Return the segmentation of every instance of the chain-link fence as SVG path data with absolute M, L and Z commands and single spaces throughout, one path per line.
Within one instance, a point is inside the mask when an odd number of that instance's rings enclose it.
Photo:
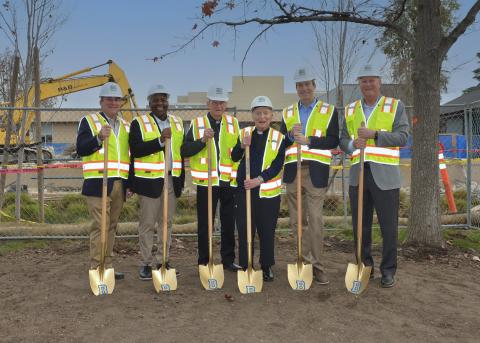
M 42 141 L 44 165 L 43 170 L 44 177 L 45 223 L 52 224 L 42 229 L 35 229 L 35 236 L 57 236 L 86 235 L 90 219 L 85 200 L 80 194 L 83 180 L 81 161 L 75 150 L 76 133 L 79 121 L 85 114 L 98 111 L 98 109 L 42 109 Z M 441 167 L 443 163 L 447 168 L 439 170 L 442 176 L 440 184 L 441 196 L 442 225 L 447 226 L 480 228 L 480 170 L 478 166 L 480 159 L 480 103 L 463 106 L 444 106 L 441 110 L 440 139 L 443 149 L 443 158 L 439 155 Z M 0 233 L 5 238 L 21 235 L 18 230 L 32 236 L 32 231 L 25 228 L 25 223 L 38 223 L 40 219 L 39 204 L 37 200 L 38 193 L 35 143 L 32 138 L 26 142 L 27 149 L 21 166 L 18 165 L 18 144 L 11 146 L 7 152 L 4 148 L 2 154 L 9 153 L 9 162 L 1 172 L 6 178 L 4 200 L 1 209 L 1 220 L 8 229 L 2 229 Z M 349 160 L 340 150 L 334 150 L 327 195 L 324 206 L 324 218 L 327 229 L 335 229 L 349 227 L 351 222 L 351 216 L 348 198 L 348 182 Z M 187 161 L 187 176 L 184 193 L 179 200 L 175 217 L 175 231 L 180 232 L 196 233 L 195 192 L 189 174 Z M 410 136 L 408 145 L 401 149 L 402 186 L 400 201 L 400 226 L 407 226 L 409 207 L 411 163 L 411 146 L 412 140 Z M 133 195 L 125 204 L 120 220 L 120 235 L 135 235 L 138 221 L 139 209 L 137 197 Z M 188 130 L 190 121 L 199 115 L 206 113 L 206 109 L 174 109 L 170 111 L 184 120 L 185 129 Z M 229 109 L 229 112 L 238 118 L 242 127 L 251 124 L 251 113 L 247 110 Z M 283 199 L 280 212 L 279 227 L 288 228 L 288 208 L 286 199 Z M 281 110 L 275 110 L 273 127 L 278 128 L 281 117 Z M 19 186 L 21 190 L 20 208 L 15 200 L 15 191 Z M 3 129 L 5 127 L 5 109 L 0 109 Z M 407 112 L 412 119 L 412 109 L 407 107 Z M 36 137 L 31 129 L 28 137 Z M 144 113 L 147 109 L 139 109 L 137 113 Z M 338 117 L 342 117 L 340 109 Z

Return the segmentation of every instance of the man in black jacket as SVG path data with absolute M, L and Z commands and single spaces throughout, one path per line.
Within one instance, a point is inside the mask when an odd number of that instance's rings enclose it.
M 168 261 L 171 240 L 172 224 L 176 206 L 176 198 L 180 196 L 184 183 L 184 169 L 180 152 L 184 134 L 182 120 L 172 115 L 167 115 L 169 93 L 163 85 L 158 84 L 151 87 L 148 93 L 148 100 L 151 113 L 136 117 L 132 122 L 129 141 L 133 164 L 134 175 L 132 185 L 132 190 L 139 195 L 140 212 L 139 227 L 139 237 L 141 260 L 139 275 L 140 280 L 150 280 L 152 276 L 152 266 L 154 262 L 157 269 L 161 267 L 163 248 L 163 198 L 162 193 L 165 179 L 169 181 L 167 228 L 168 226 L 167 252 L 167 269 L 171 267 Z M 170 165 L 165 167 L 165 139 L 170 139 L 171 144 Z M 153 240 L 155 225 L 157 223 L 157 252 L 155 258 L 152 254 Z
M 76 146 L 77 153 L 82 156 L 84 180 L 82 190 L 82 195 L 86 196 L 87 205 L 93 221 L 90 231 L 90 269 L 95 269 L 99 266 L 101 247 L 100 239 L 102 204 L 102 183 L 104 168 L 104 150 L 107 146 L 109 154 L 107 194 L 108 192 L 107 211 L 107 247 L 105 257 L 105 268 L 112 268 L 113 249 L 118 220 L 125 198 L 129 174 L 128 137 L 129 124 L 118 116 L 123 101 L 123 95 L 119 86 L 115 83 L 110 82 L 101 87 L 100 94 L 100 100 L 101 112 L 87 115 L 82 118 L 79 125 Z M 123 273 L 115 273 L 115 279 L 123 278 Z
M 339 142 L 339 132 L 338 115 L 335 107 L 317 99 L 315 95 L 315 79 L 312 73 L 306 68 L 301 68 L 296 71 L 294 78 L 299 101 L 283 110 L 281 132 L 286 136 L 286 151 L 284 175 L 283 180 L 287 185 L 286 189 L 290 216 L 290 225 L 293 231 L 297 232 L 297 192 L 296 188 L 297 166 L 297 148 L 301 149 L 302 165 L 301 169 L 302 191 L 302 219 L 304 232 L 302 242 L 302 253 L 305 261 L 312 264 L 315 280 L 320 284 L 329 284 L 323 265 L 323 204 L 328 182 L 331 157 L 330 149 L 336 148 Z

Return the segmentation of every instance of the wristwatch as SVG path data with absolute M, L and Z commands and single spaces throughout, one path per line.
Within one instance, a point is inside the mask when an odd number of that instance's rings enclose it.
M 262 176 L 258 176 L 257 178 L 262 184 L 264 181 L 264 180 Z

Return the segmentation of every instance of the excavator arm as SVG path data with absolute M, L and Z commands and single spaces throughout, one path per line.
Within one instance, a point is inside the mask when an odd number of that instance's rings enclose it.
M 125 120 L 131 121 L 136 114 L 131 111 L 137 107 L 134 95 L 127 78 L 125 74 L 121 68 L 111 60 L 103 64 L 88 68 L 56 78 L 48 79 L 41 82 L 40 87 L 40 97 L 42 101 L 51 98 L 81 91 L 101 86 L 108 82 L 116 82 L 120 87 L 124 96 L 125 101 L 122 107 L 122 115 Z M 10 144 L 17 144 L 17 137 L 20 129 L 22 114 L 23 110 L 15 110 L 13 114 L 13 122 L 16 128 L 16 132 L 12 134 Z M 109 65 L 109 73 L 104 75 L 97 75 L 78 77 L 77 76 L 91 71 L 105 65 Z M 29 143 L 28 131 L 35 117 L 35 111 L 28 111 L 25 127 L 25 132 L 27 132 L 26 143 Z M 27 107 L 31 107 L 34 102 L 34 87 L 31 87 L 28 94 Z M 6 125 L 0 128 L 0 145 L 4 145 L 5 141 L 5 132 Z M 15 103 L 15 107 L 24 107 L 24 98 L 20 96 Z M 6 124 L 6 115 L 2 114 L 2 123 Z M 0 104 L 5 106 L 8 104 Z

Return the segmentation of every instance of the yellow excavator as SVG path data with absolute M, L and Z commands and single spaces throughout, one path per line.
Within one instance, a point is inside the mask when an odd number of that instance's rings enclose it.
M 85 68 L 81 70 L 58 77 L 42 80 L 40 84 L 40 98 L 43 100 L 101 86 L 108 82 L 116 82 L 120 87 L 124 96 L 125 101 L 122 107 L 122 115 L 124 119 L 130 122 L 136 114 L 132 110 L 138 107 L 134 95 L 124 71 L 115 63 L 111 59 L 105 63 L 92 67 Z M 20 142 L 21 122 L 23 110 L 15 110 L 13 113 L 13 125 L 10 142 L 10 151 L 13 156 L 18 148 L 18 143 Z M 35 117 L 35 111 L 28 111 L 25 128 L 26 135 L 25 142 L 25 161 L 33 161 L 36 157 L 36 148 L 30 145 L 30 141 L 29 129 Z M 0 154 L 3 154 L 6 136 L 7 118 L 7 111 L 0 111 Z M 79 76 L 106 65 L 108 65 L 108 74 L 101 75 Z M 29 91 L 28 96 L 27 107 L 33 107 L 35 90 L 33 86 Z M 43 158 L 47 160 L 53 157 L 51 150 L 47 149 L 43 149 Z M 21 97 L 16 100 L 14 107 L 20 108 L 24 107 L 24 98 Z M 0 107 L 8 107 L 9 103 L 0 103 Z

